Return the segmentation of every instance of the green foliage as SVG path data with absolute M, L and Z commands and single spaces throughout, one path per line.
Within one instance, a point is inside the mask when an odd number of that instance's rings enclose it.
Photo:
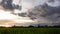
M 60 34 L 60 28 L 0 28 L 0 34 Z

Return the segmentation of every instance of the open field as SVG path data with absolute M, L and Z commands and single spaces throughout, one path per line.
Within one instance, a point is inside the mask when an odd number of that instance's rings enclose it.
M 60 28 L 0 28 L 0 34 L 60 34 Z

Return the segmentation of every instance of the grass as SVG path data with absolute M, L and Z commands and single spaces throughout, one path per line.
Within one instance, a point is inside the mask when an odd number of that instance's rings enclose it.
M 60 34 L 60 28 L 0 28 L 0 34 Z

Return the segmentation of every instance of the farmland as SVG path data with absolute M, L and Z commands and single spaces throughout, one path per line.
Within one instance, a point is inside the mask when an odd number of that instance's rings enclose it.
M 32 27 L 30 28 L 0 28 L 0 34 L 60 34 L 60 28 L 37 28 L 33 27 L 35 28 Z

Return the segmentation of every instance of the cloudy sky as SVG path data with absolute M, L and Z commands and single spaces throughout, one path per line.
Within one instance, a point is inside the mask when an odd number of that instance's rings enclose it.
M 51 21 L 49 21 L 49 19 L 48 18 L 43 18 L 43 17 L 41 17 L 39 19 L 34 20 L 30 19 L 30 17 L 22 17 L 22 16 L 17 16 L 17 15 L 11 14 L 12 11 L 8 9 L 7 10 L 5 10 L 6 8 L 3 8 L 2 6 L 0 7 L 0 20 L 3 20 L 4 21 L 4 20 L 7 20 L 6 23 L 3 22 L 1 22 L 1 26 L 3 24 L 3 27 L 4 25 L 14 25 L 15 24 L 15 25 L 20 25 L 21 26 L 22 25 L 22 26 L 25 26 L 25 25 L 27 26 L 27 25 L 32 25 L 32 24 L 40 24 L 40 23 L 44 23 L 44 22 L 51 22 Z M 39 6 L 40 7 L 40 5 L 44 5 L 44 4 L 47 4 L 49 6 L 54 8 L 54 7 L 59 7 L 60 6 L 60 0 L 14 0 L 12 1 L 12 5 L 11 6 L 13 6 L 14 9 L 13 10 L 15 14 L 18 14 L 18 13 L 28 13 L 28 10 L 34 10 L 36 6 Z M 19 8 L 18 9 L 14 8 L 16 6 L 18 5 L 18 7 L 21 6 L 22 7 L 20 11 Z M 0 0 L 0 4 L 2 2 L 2 0 Z M 59 14 L 54 14 L 55 16 Z M 36 9 L 35 11 L 39 12 Z M 5 2 L 7 7 L 7 3 Z M 53 15 L 51 16 L 50 17 L 52 17 L 53 16 L 54 17 Z M 34 11 L 32 11 L 33 13 Z M 37 21 L 39 21 L 39 23 Z M 6 11 L 8 11 L 6 12 Z M 6 1 L 6 0 L 5 0 Z M 5 6 L 5 5 L 4 5 Z M 43 9 L 42 9 L 43 10 Z M 37 14 L 37 13 L 36 13 Z M 48 16 L 49 17 L 49 16 Z M 40 21 L 39 21 L 40 20 Z M 13 23 L 12 23 L 13 22 Z M 48 24 L 48 23 L 47 24 Z
M 34 24 L 39 24 L 40 23 L 41 24 L 41 23 L 44 23 L 45 24 L 45 23 L 49 25 L 53 25 L 55 23 L 55 25 L 57 25 L 57 22 L 59 24 L 60 19 L 56 17 L 60 16 L 59 11 L 60 11 L 58 7 L 60 7 L 60 0 L 22 0 L 22 12 L 28 12 L 28 10 L 33 9 L 31 10 L 32 13 L 35 13 L 38 14 L 39 12 L 38 12 L 39 7 L 42 7 L 40 6 L 41 5 L 43 6 L 44 4 L 47 4 L 49 6 L 47 9 L 47 6 L 45 6 L 46 7 L 45 10 L 49 11 L 46 13 L 48 15 L 48 14 L 51 14 L 49 16 L 43 17 L 40 16 L 40 17 L 36 16 L 35 17 L 38 17 L 35 21 Z M 29 14 L 31 15 L 31 18 L 33 16 L 34 19 L 34 15 Z M 35 9 L 36 6 L 39 6 L 39 7 L 38 7 Z M 53 9 L 52 8 L 49 8 L 49 7 L 53 7 Z M 42 9 L 43 11 L 44 9 Z M 54 13 L 53 15 L 52 13 Z M 55 9 L 56 6 L 56 9 Z M 44 13 L 41 13 L 44 14 Z M 53 11 L 55 11 L 53 12 Z M 40 8 L 41 9 L 41 8 Z M 52 14 L 52 15 L 51 15 Z M 51 23 L 51 24 L 50 24 Z M 53 24 L 52 23 L 53 23 Z

